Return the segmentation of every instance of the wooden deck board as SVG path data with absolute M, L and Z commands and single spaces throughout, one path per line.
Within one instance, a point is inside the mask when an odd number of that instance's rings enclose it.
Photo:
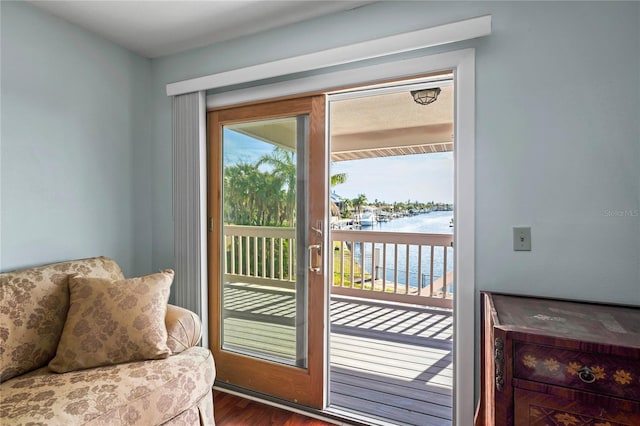
M 330 409 L 363 413 L 381 422 L 400 425 L 447 426 L 452 425 L 452 314 L 450 310 L 396 305 L 379 302 L 332 297 L 331 307 L 330 368 Z M 224 314 L 225 336 L 229 348 L 234 347 L 241 351 L 259 350 L 265 355 L 289 359 L 295 359 L 295 331 L 293 325 L 293 293 L 264 292 L 236 286 L 225 293 L 228 310 Z
M 367 380 L 367 388 L 384 392 L 401 397 L 407 397 L 407 394 L 411 395 L 412 399 L 451 407 L 452 403 L 452 389 L 445 387 L 421 384 L 416 382 L 397 380 L 387 380 L 384 378 L 371 375 Z M 356 386 L 361 386 L 363 380 L 362 375 L 353 375 L 351 371 L 341 369 L 336 367 L 331 367 L 331 383 L 334 384 L 338 383 Z M 412 389 L 416 392 L 411 391 L 407 393 L 407 389 Z
M 364 350 L 357 350 L 362 348 L 356 348 L 340 345 L 332 345 L 332 363 L 345 363 L 352 359 L 365 363 L 370 363 L 371 367 L 366 368 L 371 369 L 377 365 L 380 370 L 385 371 L 385 366 L 389 365 L 393 365 L 401 366 L 406 373 L 414 373 L 424 371 L 425 368 L 438 368 L 442 370 L 447 370 L 451 366 L 452 362 L 450 357 L 441 358 L 431 357 L 432 358 L 409 356 L 398 352 L 396 358 L 380 349 L 369 349 L 363 354 Z M 428 362 L 429 366 L 425 366 L 424 362 Z
M 235 318 L 225 318 L 224 322 L 225 332 L 225 348 L 241 351 L 257 352 L 269 357 L 277 357 L 287 359 L 291 363 L 295 363 L 296 357 L 295 331 L 293 327 L 276 324 L 266 324 L 261 322 Z
M 332 351 L 331 360 L 332 364 L 385 374 L 394 375 L 401 377 L 417 377 L 423 374 L 428 370 L 433 375 L 440 374 L 445 377 L 451 377 L 451 365 L 452 363 L 450 359 L 417 359 L 413 357 L 403 357 L 400 353 L 396 358 L 389 355 L 379 355 L 380 351 L 358 351 L 357 348 L 350 348 L 344 349 L 337 347 L 332 347 Z
M 333 298 L 331 303 L 330 376 L 330 402 L 332 406 L 349 411 L 362 412 L 393 424 L 412 425 L 452 425 L 452 334 L 453 324 L 451 311 L 425 308 L 400 306 L 374 302 L 363 302 L 337 298 Z
M 367 401 L 358 396 L 346 395 L 341 395 L 344 407 L 348 411 L 353 411 L 366 414 L 375 418 L 382 420 L 386 420 L 391 424 L 409 426 L 407 425 L 418 426 L 451 426 L 453 422 L 449 419 L 444 419 L 439 417 L 427 415 L 422 413 L 406 409 L 396 407 L 393 401 L 388 401 L 388 403 L 381 403 L 378 401 Z
M 395 408 L 403 409 L 412 412 L 417 413 L 416 406 L 423 406 L 419 413 L 424 415 L 447 419 L 450 417 L 451 410 L 451 406 L 432 403 L 432 401 L 426 401 L 405 397 L 388 398 L 390 394 L 388 390 L 362 389 L 359 384 L 355 385 L 351 385 L 339 383 L 333 383 L 331 388 L 334 393 L 343 395 L 356 396 L 362 400 L 359 404 L 365 408 L 364 412 L 368 412 L 373 408 L 372 404 L 363 401 L 373 402 L 377 404 L 383 403 L 390 404 Z
M 412 380 L 419 381 L 420 383 L 431 384 L 442 386 L 446 386 L 452 382 L 452 378 L 451 373 L 447 374 L 441 374 L 440 372 L 432 373 L 425 372 L 414 374 L 416 372 L 408 372 L 401 366 L 386 365 L 370 366 L 367 362 L 357 361 L 346 362 L 342 361 L 338 365 L 348 369 L 366 374 L 373 374 L 381 378 L 398 379 L 407 381 Z M 340 402 L 332 399 L 331 403 L 336 403 Z M 332 362 L 332 364 L 338 364 L 338 362 Z
M 439 360 L 445 357 L 451 358 L 451 351 L 437 347 L 431 347 L 415 345 L 391 341 L 381 341 L 385 344 L 380 344 L 381 340 L 368 337 L 361 337 L 349 335 L 345 335 L 334 332 L 332 343 L 332 349 L 341 348 L 345 350 L 352 350 L 360 352 L 364 351 L 368 352 L 377 351 L 382 355 L 389 356 L 393 358 L 404 357 L 409 361 L 411 356 L 420 358 L 426 360 Z

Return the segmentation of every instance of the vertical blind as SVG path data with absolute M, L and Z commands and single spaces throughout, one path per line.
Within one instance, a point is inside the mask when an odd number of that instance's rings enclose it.
M 206 221 L 206 118 L 205 92 L 201 91 L 172 97 L 173 157 L 173 201 L 175 276 L 173 285 L 176 305 L 189 309 L 199 315 L 203 324 L 202 346 L 208 347 L 208 315 Z

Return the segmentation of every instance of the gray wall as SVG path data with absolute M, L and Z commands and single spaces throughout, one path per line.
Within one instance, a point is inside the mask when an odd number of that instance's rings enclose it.
M 369 39 L 486 14 L 493 14 L 493 32 L 489 37 L 434 49 L 424 53 L 469 47 L 476 48 L 476 152 L 476 254 L 477 289 L 583 299 L 640 304 L 640 44 L 640 3 L 598 2 L 503 2 L 479 3 L 394 2 L 374 4 L 350 11 L 159 59 L 152 61 L 153 132 L 152 155 L 153 264 L 155 269 L 173 265 L 173 239 L 171 215 L 171 108 L 164 89 L 167 83 Z M 532 252 L 512 252 L 512 226 L 532 226 Z
M 151 116 L 150 95 L 151 62 L 24 3 L 18 2 L 1 2 L 1 100 L 2 104 L 1 155 L 1 219 L 0 270 L 5 271 L 25 266 L 75 258 L 102 255 L 114 257 L 127 275 L 151 272 L 151 222 L 149 215 L 151 197 L 149 149 Z

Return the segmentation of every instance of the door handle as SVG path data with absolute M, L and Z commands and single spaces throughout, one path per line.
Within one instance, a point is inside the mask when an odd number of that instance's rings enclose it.
M 322 244 L 314 244 L 308 246 L 309 256 L 309 271 L 312 272 L 320 273 L 322 269 Z M 315 251 L 315 256 L 314 254 Z

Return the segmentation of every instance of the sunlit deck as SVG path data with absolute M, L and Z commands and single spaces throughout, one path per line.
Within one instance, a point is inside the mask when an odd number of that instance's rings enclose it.
M 333 296 L 331 303 L 330 372 L 330 410 L 346 412 L 360 418 L 363 412 L 382 423 L 405 425 L 452 425 L 452 336 L 453 328 L 451 310 L 419 307 Z M 225 342 L 243 351 L 256 349 L 275 359 L 295 359 L 294 297 L 292 291 L 232 285 L 225 289 Z M 265 325 L 267 319 L 272 325 Z
M 331 305 L 330 373 L 330 407 L 369 414 L 389 423 L 404 425 L 452 425 L 452 312 L 447 310 L 391 305 L 372 301 L 350 300 L 333 298 Z

